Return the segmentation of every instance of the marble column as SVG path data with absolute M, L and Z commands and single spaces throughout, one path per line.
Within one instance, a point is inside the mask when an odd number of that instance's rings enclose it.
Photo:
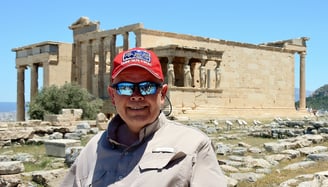
M 76 79 L 80 86 L 81 84 L 82 86 L 82 77 L 81 79 L 82 71 L 82 42 L 77 42 L 76 51 L 76 68 L 77 66 L 76 71 Z
M 110 50 L 110 73 L 112 72 L 113 68 L 113 61 L 116 55 L 116 35 L 112 35 L 111 37 L 110 35 L 110 48 L 109 46 Z M 111 83 L 111 78 L 110 80 L 110 85 Z
M 129 49 L 129 33 L 127 32 L 126 31 L 123 35 L 123 49 L 124 51 Z
M 98 97 L 103 98 L 104 98 L 105 85 L 104 85 L 105 83 L 104 78 L 106 70 L 105 52 L 104 47 L 104 38 L 101 38 L 99 44 L 99 61 L 98 78 Z
M 72 82 L 75 82 L 79 84 L 80 85 L 82 85 L 82 81 L 81 77 L 82 71 L 82 55 L 81 51 L 82 49 L 82 42 L 78 41 L 76 41 L 76 43 L 74 45 L 74 49 L 73 54 L 74 52 L 73 59 L 72 73 L 73 72 L 72 78 Z
M 94 65 L 95 67 L 93 51 L 92 46 L 92 40 L 89 40 L 88 44 L 87 45 L 87 59 L 86 66 L 87 64 L 86 73 L 84 76 L 86 76 L 86 87 L 89 92 L 92 93 L 92 77 L 94 73 Z
M 136 37 L 135 38 L 135 46 L 137 47 L 141 47 L 141 35 L 142 35 L 140 31 L 133 31 Z
M 43 88 L 46 87 L 50 86 L 50 82 L 49 78 L 50 79 L 49 73 L 50 69 L 49 71 L 50 67 L 49 62 L 48 63 L 47 61 L 42 63 L 43 65 L 43 86 L 42 86 Z
M 116 35 L 112 35 L 110 39 L 110 58 L 111 58 L 110 60 L 112 63 L 116 55 Z
M 300 97 L 299 104 L 300 110 L 305 110 L 306 108 L 306 89 L 305 82 L 306 84 L 305 77 L 305 62 L 306 52 L 304 51 L 299 53 L 300 55 L 300 94 L 299 92 Z
M 38 91 L 38 64 L 34 64 L 36 63 L 32 64 L 30 68 L 31 68 L 31 77 L 30 82 L 31 80 L 30 95 L 30 101 L 33 101 L 34 97 L 37 95 Z
M 25 76 L 25 68 L 24 66 L 15 67 L 17 68 L 17 93 L 16 116 L 16 120 L 19 121 L 25 121 L 25 86 L 24 82 Z

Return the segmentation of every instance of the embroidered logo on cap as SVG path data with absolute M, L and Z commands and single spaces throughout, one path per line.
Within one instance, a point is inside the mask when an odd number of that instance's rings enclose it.
M 123 55 L 122 64 L 128 63 L 128 62 L 132 61 L 136 62 L 134 61 L 140 61 L 145 62 L 150 64 L 151 62 L 151 55 L 150 53 L 146 51 L 136 50 L 132 50 L 130 51 L 129 51 Z

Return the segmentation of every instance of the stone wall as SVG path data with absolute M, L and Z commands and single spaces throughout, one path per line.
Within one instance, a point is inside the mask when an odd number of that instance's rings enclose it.
M 222 96 L 222 90 L 208 89 L 205 93 L 203 89 L 185 88 L 170 87 L 169 90 L 169 94 L 170 100 L 174 108 L 171 115 L 173 116 L 186 118 L 191 119 L 202 119 L 215 118 L 219 119 L 230 118 L 236 119 L 239 118 L 244 118 L 249 119 L 255 116 L 258 118 L 271 118 L 277 116 L 285 117 L 290 116 L 297 118 L 301 118 L 308 113 L 296 111 L 294 108 L 278 106 L 279 107 L 253 107 L 244 105 L 243 107 L 234 106 L 228 107 L 228 104 L 224 103 L 227 99 Z
M 165 45 L 168 43 L 191 47 L 204 48 L 215 50 L 224 51 L 220 67 L 222 72 L 222 76 L 220 85 L 223 90 L 220 101 L 214 102 L 230 108 L 283 108 L 287 107 L 294 110 L 294 78 L 295 60 L 294 53 L 290 51 L 278 51 L 274 48 L 264 47 L 248 44 L 224 42 L 220 40 L 209 39 L 179 34 L 169 33 L 150 31 L 147 30 L 142 33 L 142 46 L 147 47 L 151 47 Z

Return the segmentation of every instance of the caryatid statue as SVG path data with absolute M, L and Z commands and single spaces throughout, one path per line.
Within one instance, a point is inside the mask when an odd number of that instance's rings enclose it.
M 216 80 L 215 88 L 219 88 L 221 79 L 221 70 L 218 66 L 215 70 Z
M 173 86 L 175 85 L 175 76 L 174 69 L 174 65 L 170 63 L 169 65 L 168 63 L 168 85 Z
M 203 66 L 200 66 L 200 86 L 201 88 L 205 88 L 206 86 L 206 70 L 205 66 L 201 65 Z
M 192 78 L 190 70 L 190 66 L 188 65 L 184 65 L 184 87 L 191 87 Z

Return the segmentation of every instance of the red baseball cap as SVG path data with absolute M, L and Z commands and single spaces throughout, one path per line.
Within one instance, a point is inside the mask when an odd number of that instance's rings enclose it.
M 149 72 L 155 77 L 160 80 L 163 81 L 164 79 L 160 62 L 156 54 L 152 51 L 141 48 L 133 48 L 126 51 L 124 51 L 120 53 L 114 58 L 113 65 L 112 75 L 111 76 L 112 80 L 116 78 L 122 71 L 129 67 L 135 66 L 143 68 Z

